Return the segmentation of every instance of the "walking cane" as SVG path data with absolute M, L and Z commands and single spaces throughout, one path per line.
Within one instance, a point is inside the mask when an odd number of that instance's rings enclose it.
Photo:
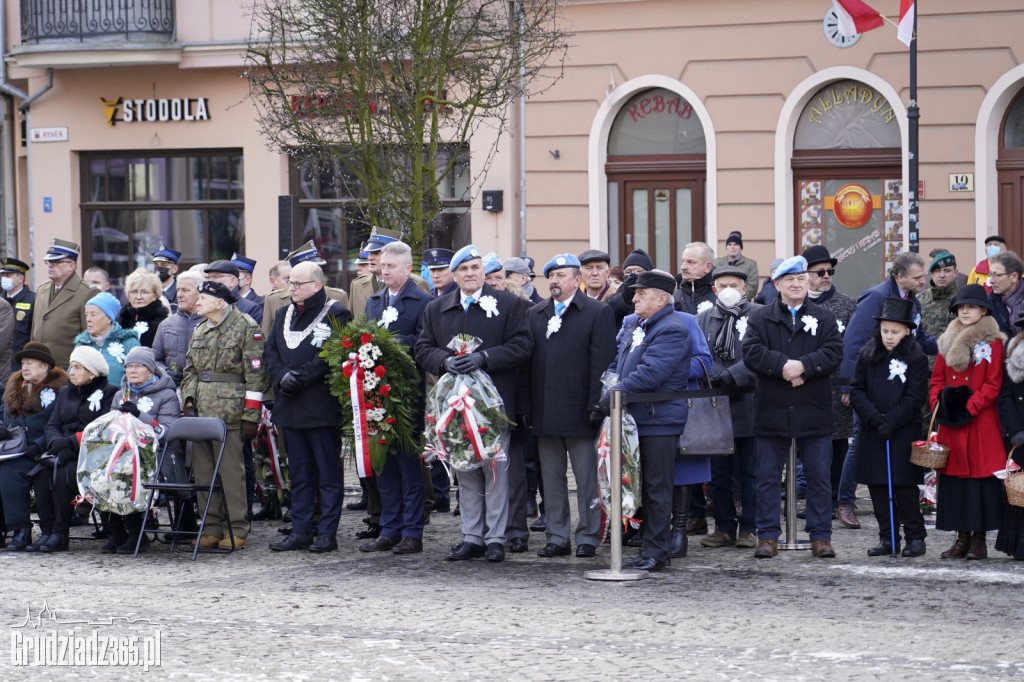
M 894 510 L 894 502 L 892 478 L 891 463 L 891 455 L 890 440 L 886 439 L 886 443 L 888 496 L 890 520 L 891 549 L 894 557 L 897 556 L 896 533 L 895 527 L 896 521 Z

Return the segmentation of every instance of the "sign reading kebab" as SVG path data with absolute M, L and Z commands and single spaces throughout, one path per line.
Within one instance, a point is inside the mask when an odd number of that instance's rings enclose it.
M 119 121 L 126 123 L 142 122 L 199 121 L 209 120 L 208 98 L 133 99 L 119 97 L 114 100 L 107 100 L 100 96 L 107 118 L 107 124 L 112 127 Z

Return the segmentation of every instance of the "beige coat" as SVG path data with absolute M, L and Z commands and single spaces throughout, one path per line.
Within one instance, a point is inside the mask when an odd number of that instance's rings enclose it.
M 66 368 L 69 363 L 70 355 L 74 347 L 74 338 L 86 329 L 84 305 L 99 292 L 84 281 L 78 273 L 74 271 L 51 302 L 51 293 L 54 287 L 52 281 L 46 281 L 37 289 L 31 336 L 32 341 L 44 343 L 50 348 L 58 367 Z

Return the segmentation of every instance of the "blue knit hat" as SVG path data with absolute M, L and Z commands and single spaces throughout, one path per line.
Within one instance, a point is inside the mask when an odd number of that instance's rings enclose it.
M 102 311 L 113 322 L 117 320 L 120 308 L 120 304 L 116 297 L 108 292 L 101 292 L 87 301 L 86 305 L 93 305 Z

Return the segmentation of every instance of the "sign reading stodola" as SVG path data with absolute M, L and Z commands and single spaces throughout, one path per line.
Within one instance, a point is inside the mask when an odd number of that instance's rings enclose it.
M 120 120 L 126 123 L 143 122 L 189 121 L 209 120 L 208 98 L 138 99 L 126 99 L 119 97 L 115 100 L 107 100 L 101 97 L 107 117 L 108 125 L 112 126 Z

